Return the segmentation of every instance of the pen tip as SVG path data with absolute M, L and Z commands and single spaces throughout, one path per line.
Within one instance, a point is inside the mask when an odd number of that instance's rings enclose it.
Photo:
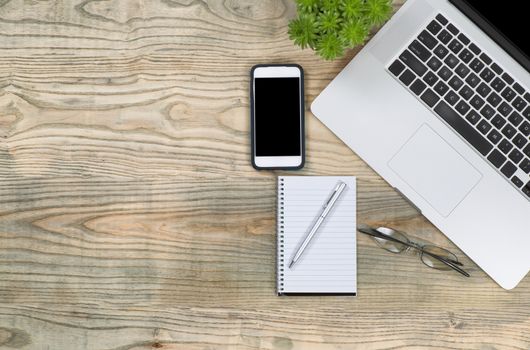
M 289 269 L 290 268 L 294 265 L 294 260 L 292 260 L 289 265 Z

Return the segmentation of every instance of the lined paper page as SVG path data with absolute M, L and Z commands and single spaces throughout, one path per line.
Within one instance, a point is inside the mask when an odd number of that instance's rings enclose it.
M 356 293 L 356 177 L 290 176 L 279 178 L 280 184 L 283 178 L 284 199 L 283 204 L 284 219 L 283 238 L 283 264 L 279 266 L 283 274 L 283 293 Z M 301 257 L 290 270 L 288 266 L 299 245 L 320 214 L 324 203 L 328 200 L 339 180 L 345 182 L 347 186 L 341 196 L 308 246 Z

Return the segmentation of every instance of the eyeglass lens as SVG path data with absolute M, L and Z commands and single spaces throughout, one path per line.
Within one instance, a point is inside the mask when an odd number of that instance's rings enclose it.
M 407 249 L 407 245 L 377 237 L 372 237 L 379 246 L 384 249 L 394 253 L 401 253 Z M 400 232 L 383 227 L 380 227 L 375 230 L 385 235 L 397 239 L 403 242 L 409 243 L 409 239 L 405 235 Z
M 443 248 L 431 245 L 427 245 L 423 247 L 424 251 L 446 259 L 446 260 L 450 260 L 458 262 L 458 258 L 454 254 L 447 250 Z M 424 264 L 432 268 L 442 270 L 450 270 L 451 268 L 439 260 L 434 258 L 431 256 L 422 252 L 421 255 L 421 259 Z

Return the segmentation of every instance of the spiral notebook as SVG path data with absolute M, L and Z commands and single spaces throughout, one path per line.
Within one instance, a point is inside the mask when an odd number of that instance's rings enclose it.
M 351 176 L 288 176 L 278 178 L 277 247 L 277 289 L 278 295 L 356 295 L 356 178 Z M 288 265 L 298 246 L 312 226 L 319 215 L 325 202 L 328 200 L 339 180 L 344 181 L 348 185 L 342 194 L 297 263 L 290 269 Z

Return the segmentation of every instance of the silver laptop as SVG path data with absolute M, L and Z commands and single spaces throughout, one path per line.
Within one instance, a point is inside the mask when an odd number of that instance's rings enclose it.
M 530 269 L 530 105 L 529 42 L 526 35 L 525 13 L 517 14 L 515 0 L 512 5 L 478 0 L 409 0 L 317 98 L 310 107 L 314 114 L 377 172 L 419 208 L 424 216 L 443 232 L 503 288 L 511 289 L 521 281 Z

